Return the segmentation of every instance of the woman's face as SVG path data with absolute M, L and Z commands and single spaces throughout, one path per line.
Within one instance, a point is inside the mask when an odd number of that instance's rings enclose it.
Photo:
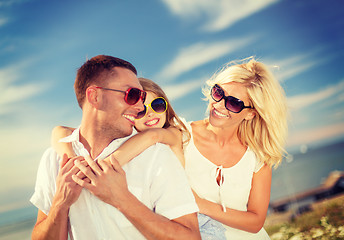
M 147 96 L 145 101 L 146 109 L 147 107 L 147 112 L 145 116 L 143 118 L 135 120 L 135 126 L 136 130 L 140 132 L 141 131 L 152 128 L 162 128 L 164 125 L 166 121 L 166 110 L 165 112 L 160 114 L 153 111 L 151 107 L 146 105 L 149 105 L 154 99 L 158 97 L 157 95 L 151 92 L 147 92 Z
M 239 113 L 234 113 L 230 111 L 225 108 L 225 101 L 223 98 L 221 101 L 217 102 L 211 99 L 209 103 L 209 107 L 210 111 L 209 114 L 209 121 L 212 126 L 217 127 L 224 128 L 229 127 L 234 128 L 238 127 L 240 123 L 244 120 L 249 120 L 251 119 L 256 115 L 252 109 L 245 108 Z M 232 96 L 239 99 L 243 101 L 245 106 L 249 106 L 249 100 L 247 92 L 246 87 L 240 83 L 230 82 L 232 83 L 218 84 L 224 91 L 225 96 Z

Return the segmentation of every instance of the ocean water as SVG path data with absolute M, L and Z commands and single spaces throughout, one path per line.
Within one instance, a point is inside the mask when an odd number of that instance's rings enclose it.
M 285 159 L 279 167 L 275 170 L 273 170 L 272 176 L 271 197 L 271 201 L 277 200 L 295 194 L 303 192 L 310 189 L 318 187 L 328 176 L 333 171 L 344 171 L 344 141 L 329 145 L 316 148 L 311 148 L 307 149 L 303 145 L 301 148 L 304 153 L 298 152 Z
M 301 148 L 303 153 L 299 152 L 293 153 L 275 170 L 274 170 L 272 175 L 271 200 L 272 201 L 305 191 L 319 186 L 332 171 L 344 171 L 344 141 L 333 144 L 316 148 Z M 32 207 L 22 208 L 0 213 L 0 240 L 23 240 L 30 239 L 31 232 L 35 222 L 37 211 L 36 207 L 30 206 Z

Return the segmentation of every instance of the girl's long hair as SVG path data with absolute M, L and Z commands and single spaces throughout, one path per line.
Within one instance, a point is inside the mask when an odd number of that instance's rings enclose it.
M 203 93 L 209 101 L 210 99 L 210 89 L 216 84 L 223 84 L 233 82 L 241 83 L 247 88 L 247 92 L 249 97 L 250 105 L 254 107 L 256 114 L 254 118 L 250 120 L 244 120 L 240 123 L 238 131 L 238 137 L 242 144 L 249 147 L 253 150 L 260 161 L 268 165 L 277 167 L 281 162 L 283 157 L 286 153 L 285 144 L 288 129 L 287 122 L 287 106 L 285 94 L 283 89 L 266 65 L 257 61 L 252 57 L 243 60 L 240 64 L 231 62 L 218 72 L 207 82 L 207 87 L 203 88 Z

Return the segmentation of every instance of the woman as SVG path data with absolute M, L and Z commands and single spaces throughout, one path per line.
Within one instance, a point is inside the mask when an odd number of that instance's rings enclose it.
M 209 114 L 208 119 L 192 122 L 188 127 L 192 136 L 189 144 L 185 150 L 185 169 L 196 198 L 200 212 L 220 222 L 226 227 L 226 239 L 270 239 L 263 228 L 270 199 L 271 173 L 271 168 L 279 164 L 285 151 L 283 147 L 287 133 L 286 108 L 286 99 L 282 88 L 265 65 L 250 58 L 247 63 L 232 65 L 226 67 L 212 77 L 207 83 L 208 87 L 203 92 L 209 102 L 208 108 Z

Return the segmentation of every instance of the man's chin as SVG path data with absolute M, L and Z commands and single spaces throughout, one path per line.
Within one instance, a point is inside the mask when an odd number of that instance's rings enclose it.
M 120 137 L 123 137 L 121 138 L 126 137 L 132 134 L 133 130 L 133 126 L 131 127 L 127 127 L 129 128 L 122 129 L 122 135 L 124 135 Z
M 117 139 L 126 137 L 132 134 L 133 130 L 133 127 L 127 126 L 126 127 L 118 128 L 112 128 L 107 130 L 107 134 L 109 137 L 110 135 L 112 139 Z
M 130 129 L 124 137 L 126 137 L 132 134 L 133 130 L 133 128 L 130 128 Z

